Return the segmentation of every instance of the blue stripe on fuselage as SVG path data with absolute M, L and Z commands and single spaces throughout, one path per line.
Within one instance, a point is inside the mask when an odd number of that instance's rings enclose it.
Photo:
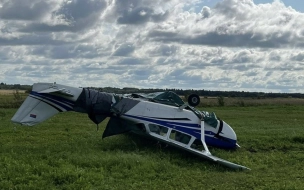
M 188 134 L 189 134 L 199 139 L 200 139 L 200 128 L 200 124 L 186 123 L 176 122 L 161 120 L 154 119 L 152 118 L 136 116 L 125 114 L 123 115 L 125 116 L 141 120 L 146 121 L 168 127 L 168 128 L 172 128 L 185 133 Z M 199 130 L 199 133 L 196 132 L 198 132 Z
M 73 110 L 72 106 L 74 105 L 74 102 L 70 100 L 68 100 L 64 98 L 50 94 L 41 93 L 41 94 L 37 92 L 33 91 L 30 94 L 30 95 L 42 98 L 43 99 L 45 99 L 51 102 L 56 105 L 61 107 L 68 111 L 69 111 Z M 69 105 L 66 105 L 67 104 Z
M 220 139 L 215 137 L 205 136 L 205 141 L 207 145 L 217 147 L 229 149 L 233 149 L 237 147 L 236 144 L 236 140 L 234 140 L 226 138 Z

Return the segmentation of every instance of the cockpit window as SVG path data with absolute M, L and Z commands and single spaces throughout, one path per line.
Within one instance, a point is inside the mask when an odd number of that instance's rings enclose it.
M 171 105 L 175 106 L 179 106 L 184 105 L 184 101 L 175 93 L 171 91 L 166 91 L 164 92 L 158 92 L 146 94 L 137 94 L 135 93 L 127 96 L 135 98 L 142 98 L 146 99 L 150 101 L 157 102 L 163 104 Z
M 190 142 L 191 136 L 186 134 L 172 129 L 170 135 L 170 137 L 169 138 L 173 140 L 177 141 L 184 144 L 188 144 Z
M 147 98 L 160 103 L 171 105 L 180 106 L 184 104 L 183 100 L 175 93 L 170 91 L 165 91 L 167 92 L 160 92 L 148 94 L 146 96 Z
M 152 124 L 148 124 L 149 128 L 149 129 L 151 132 L 164 137 L 167 135 L 168 129 L 167 127 L 159 126 L 161 125 Z

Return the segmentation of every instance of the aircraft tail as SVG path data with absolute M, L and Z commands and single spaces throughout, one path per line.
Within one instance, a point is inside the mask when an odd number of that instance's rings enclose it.
M 32 91 L 29 95 L 15 114 L 11 120 L 12 122 L 21 124 L 23 125 L 32 126 L 42 122 L 56 114 L 60 112 L 70 111 L 74 109 L 73 108 L 75 102 L 82 90 L 82 89 L 49 83 L 37 83 L 33 85 Z
M 15 123 L 19 123 L 23 125 L 32 126 L 42 122 L 54 115 L 58 113 L 59 111 L 55 108 L 46 103 L 41 100 L 33 98 L 34 97 L 28 96 L 22 105 L 18 110 L 11 120 L 11 121 Z

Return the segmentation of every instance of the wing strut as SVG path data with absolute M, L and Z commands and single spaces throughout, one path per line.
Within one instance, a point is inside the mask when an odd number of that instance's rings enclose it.
M 205 152 L 207 155 L 211 155 L 210 151 L 209 150 L 207 144 L 206 146 L 205 137 L 204 122 L 205 121 L 201 120 L 201 140 L 205 150 Z

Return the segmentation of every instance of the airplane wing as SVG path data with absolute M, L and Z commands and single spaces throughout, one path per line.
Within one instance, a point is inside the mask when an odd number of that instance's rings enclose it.
M 184 149 L 191 152 L 199 156 L 208 160 L 213 161 L 221 165 L 228 167 L 232 169 L 241 170 L 250 170 L 250 168 L 234 163 L 217 157 L 212 155 L 208 153 L 203 152 L 205 151 L 200 151 L 192 149 L 191 150 L 189 149 Z

